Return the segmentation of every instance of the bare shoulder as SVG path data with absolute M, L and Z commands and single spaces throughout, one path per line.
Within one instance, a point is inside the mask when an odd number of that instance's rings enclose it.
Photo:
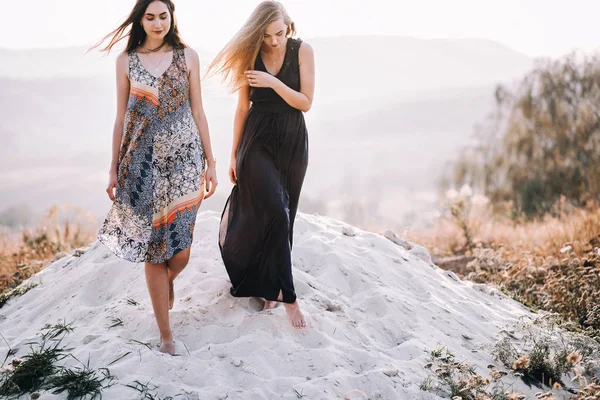
M 299 51 L 301 55 L 302 53 L 307 54 L 311 54 L 313 53 L 313 49 L 311 45 L 307 42 L 302 40 Z
M 185 47 L 184 50 L 184 56 L 188 71 L 190 73 L 193 71 L 198 71 L 200 68 L 200 62 L 199 57 L 197 53 L 193 48 L 189 47 Z
M 308 43 L 304 41 L 303 41 L 300 46 L 299 51 L 299 56 L 298 54 L 300 65 L 305 60 L 311 62 L 310 60 L 314 59 L 314 52 L 312 46 Z
M 193 48 L 189 47 L 185 47 L 184 52 L 186 59 L 187 59 L 194 62 L 199 63 L 199 58 L 198 54 Z
M 125 63 L 128 59 L 128 55 L 127 51 L 120 52 L 116 59 L 117 65 Z
M 116 62 L 116 68 L 118 72 L 127 73 L 128 69 L 129 62 L 128 59 L 128 54 L 126 51 L 122 51 L 117 57 Z

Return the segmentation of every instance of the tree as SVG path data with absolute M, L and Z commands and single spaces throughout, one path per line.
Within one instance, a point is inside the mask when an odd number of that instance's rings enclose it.
M 495 91 L 496 109 L 487 122 L 478 132 L 478 145 L 463 149 L 458 160 L 454 162 L 452 176 L 444 178 L 446 182 L 458 186 L 468 183 L 484 191 L 493 206 L 498 207 L 509 202 L 528 217 L 540 216 L 550 211 L 555 203 L 563 196 L 573 206 L 580 207 L 591 201 L 600 201 L 600 61 L 599 54 L 581 57 L 574 53 L 559 60 L 544 60 L 513 89 L 501 85 Z

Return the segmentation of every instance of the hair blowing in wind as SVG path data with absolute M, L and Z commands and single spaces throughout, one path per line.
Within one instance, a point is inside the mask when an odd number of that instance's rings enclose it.
M 207 71 L 207 76 L 218 74 L 222 76 L 223 82 L 227 82 L 232 86 L 232 90 L 235 91 L 247 83 L 244 73 L 246 70 L 253 69 L 255 60 L 260 50 L 262 44 L 265 31 L 268 25 L 278 20 L 282 19 L 287 26 L 286 36 L 291 37 L 295 34 L 295 25 L 282 4 L 271 0 L 267 0 L 258 5 L 243 26 L 236 34 L 218 54 L 210 65 Z
M 102 39 L 102 40 L 92 47 L 92 49 L 100 47 L 103 43 L 108 42 L 100 51 L 109 53 L 116 44 L 128 37 L 128 42 L 125 51 L 129 52 L 135 49 L 143 43 L 147 36 L 141 23 L 143 17 L 149 5 L 155 1 L 161 1 L 166 5 L 171 15 L 171 25 L 169 31 L 165 37 L 164 42 L 159 48 L 152 50 L 158 50 L 167 44 L 176 49 L 181 49 L 187 46 L 180 37 L 175 16 L 175 4 L 170 0 L 138 0 L 126 20 L 117 28 Z

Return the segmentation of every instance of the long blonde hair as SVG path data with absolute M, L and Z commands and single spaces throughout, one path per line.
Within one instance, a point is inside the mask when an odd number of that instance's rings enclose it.
M 235 91 L 248 83 L 243 72 L 254 68 L 254 63 L 260 51 L 264 38 L 264 34 L 268 25 L 282 18 L 287 27 L 286 37 L 292 37 L 296 33 L 295 25 L 282 4 L 276 1 L 271 0 L 267 0 L 258 5 L 243 26 L 221 51 L 217 55 L 208 68 L 207 72 L 207 76 L 218 74 L 222 75 L 222 80 L 232 86 L 232 91 Z

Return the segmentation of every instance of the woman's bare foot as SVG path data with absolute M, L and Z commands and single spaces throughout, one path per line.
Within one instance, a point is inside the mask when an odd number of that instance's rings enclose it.
M 174 342 L 172 334 L 169 333 L 168 335 L 161 335 L 159 347 L 159 351 L 167 354 L 174 355 L 175 351 L 175 349 Z
M 159 346 L 159 351 L 173 356 L 175 353 L 175 347 L 173 339 L 169 341 L 165 340 L 161 340 L 161 342 Z
M 306 327 L 306 321 L 304 316 L 300 309 L 298 301 L 292 303 L 283 303 L 290 323 L 293 327 L 297 329 L 301 329 Z
M 174 302 L 174 288 L 173 281 L 169 280 L 169 308 L 170 310 L 173 308 Z
M 274 309 L 278 307 L 279 306 L 279 302 L 275 301 L 271 301 L 267 300 L 266 302 L 265 300 L 264 308 L 262 309 L 267 310 Z

